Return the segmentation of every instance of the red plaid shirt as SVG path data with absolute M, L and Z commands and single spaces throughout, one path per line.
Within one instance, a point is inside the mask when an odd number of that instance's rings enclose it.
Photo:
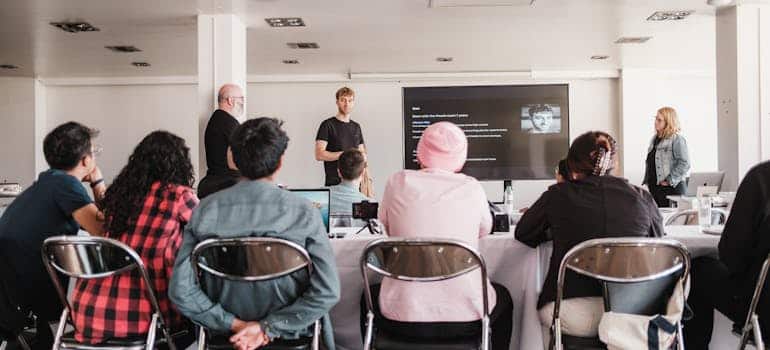
M 160 183 L 156 182 L 152 186 L 144 201 L 143 207 L 135 222 L 130 223 L 130 229 L 122 233 L 108 233 L 108 237 L 114 238 L 126 244 L 136 251 L 146 266 L 164 319 L 171 328 L 178 326 L 184 321 L 167 296 L 168 285 L 177 252 L 182 242 L 182 230 L 200 200 L 188 186 L 169 185 L 162 188 Z M 146 295 L 146 285 L 137 270 L 102 279 L 78 280 L 72 296 L 72 318 L 76 331 L 75 336 L 77 341 L 95 344 L 111 338 L 122 338 L 139 335 L 145 335 L 148 331 L 153 311 L 152 305 Z

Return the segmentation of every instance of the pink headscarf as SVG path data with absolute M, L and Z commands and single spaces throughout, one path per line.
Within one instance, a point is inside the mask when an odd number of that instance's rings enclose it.
M 456 125 L 450 122 L 438 122 L 425 129 L 421 137 L 417 146 L 417 159 L 424 168 L 438 168 L 448 171 L 457 172 L 461 170 L 467 158 L 467 139 L 463 131 Z

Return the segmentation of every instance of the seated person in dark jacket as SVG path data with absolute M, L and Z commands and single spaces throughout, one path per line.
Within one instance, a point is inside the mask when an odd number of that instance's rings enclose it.
M 610 175 L 616 163 L 616 145 L 612 137 L 604 132 L 588 132 L 575 139 L 568 152 L 567 163 L 569 178 L 564 182 L 553 185 L 528 209 L 516 226 L 515 237 L 521 242 L 532 247 L 553 239 L 553 251 L 544 285 L 538 301 L 541 323 L 547 327 L 551 325 L 556 294 L 558 269 L 563 256 L 574 246 L 584 241 L 597 238 L 636 236 L 661 236 L 663 232 L 660 214 L 650 193 L 636 186 L 629 184 L 628 180 Z M 597 337 L 598 324 L 603 312 L 601 285 L 593 279 L 568 272 L 565 282 L 566 289 L 561 306 L 562 332 L 571 335 L 585 337 Z
M 685 323 L 684 332 L 685 343 L 688 349 L 708 349 L 713 327 L 713 312 L 715 308 L 734 322 L 742 326 L 745 320 L 762 265 L 770 252 L 770 162 L 764 162 L 751 169 L 745 176 L 738 189 L 732 209 L 725 226 L 718 246 L 719 260 L 709 257 L 696 258 L 692 262 L 692 287 L 688 301 L 694 312 L 694 317 Z M 766 340 L 770 335 L 770 303 L 766 280 L 756 311 L 759 316 L 761 332 Z

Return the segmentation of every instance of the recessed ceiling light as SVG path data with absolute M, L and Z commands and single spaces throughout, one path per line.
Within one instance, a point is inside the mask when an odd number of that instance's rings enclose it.
M 134 46 L 124 45 L 119 45 L 117 46 L 106 46 L 104 47 L 108 49 L 115 52 L 126 53 L 139 52 L 143 51 Z
M 438 57 L 437 56 L 436 61 L 441 62 L 452 62 L 453 60 L 453 58 L 451 57 Z
M 605 55 L 594 55 L 589 58 L 592 60 L 605 60 L 609 58 L 611 56 Z
M 287 59 L 282 61 L 283 64 L 299 64 L 300 62 L 298 60 L 292 59 Z
M 655 12 L 647 18 L 647 21 L 673 21 L 682 20 L 695 12 L 692 10 L 673 10 L 671 11 L 657 11 Z
M 144 68 L 152 66 L 151 65 L 151 64 L 147 62 L 132 62 L 131 64 L 136 67 Z
M 305 26 L 304 22 L 302 18 L 296 17 L 286 17 L 284 18 L 265 18 L 265 21 L 272 27 L 303 27 Z
M 86 22 L 51 22 L 50 24 L 66 32 L 72 33 L 85 32 L 90 32 L 99 31 L 99 29 Z
M 0 69 L 10 70 L 14 70 L 19 68 L 18 66 L 10 64 L 0 64 Z
M 640 44 L 645 43 L 651 39 L 653 37 L 621 37 L 614 42 L 617 44 Z
M 296 42 L 292 43 L 287 43 L 287 47 L 294 49 L 319 49 L 319 45 L 317 43 L 311 42 Z

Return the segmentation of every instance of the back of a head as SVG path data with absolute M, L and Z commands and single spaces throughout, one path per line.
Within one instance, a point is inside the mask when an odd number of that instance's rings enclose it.
M 662 116 L 665 123 L 664 129 L 657 135 L 664 138 L 668 138 L 676 134 L 681 130 L 679 121 L 677 113 L 675 109 L 671 107 L 663 107 L 658 109 L 657 113 Z
M 338 159 L 338 168 L 342 179 L 349 181 L 358 179 L 362 174 L 366 165 L 365 157 L 362 152 L 356 149 L 351 149 L 343 152 Z
M 194 172 L 189 153 L 185 140 L 171 133 L 164 131 L 154 131 L 143 138 L 130 155 L 128 163 L 121 171 L 107 190 L 106 194 L 101 203 L 101 207 L 105 215 L 107 231 L 113 234 L 120 234 L 129 229 L 129 222 L 136 219 L 142 209 L 145 197 L 154 183 L 170 184 L 191 187 L 194 182 Z
M 616 142 L 608 133 L 600 131 L 592 131 L 583 134 L 576 138 L 570 147 L 567 158 L 567 166 L 569 171 L 583 177 L 592 175 L 599 176 L 608 175 L 613 169 L 615 164 L 616 150 Z
M 54 169 L 65 170 L 70 170 L 76 167 L 79 161 L 84 157 L 91 154 L 92 148 L 91 139 L 98 135 L 98 131 L 84 126 L 76 122 L 67 122 L 55 128 L 45 137 L 43 148 L 45 158 L 49 166 Z
M 282 127 L 283 122 L 273 118 L 255 118 L 247 121 L 240 125 L 233 133 L 231 137 L 231 147 L 234 161 L 242 175 L 252 180 L 263 178 L 274 174 L 280 165 L 281 158 L 287 147 L 289 139 Z
M 423 168 L 436 168 L 453 172 L 457 172 L 461 170 L 467 158 L 467 150 L 468 146 L 467 139 L 463 131 L 456 125 L 450 122 L 439 122 L 431 125 L 425 129 L 417 145 L 417 158 Z

